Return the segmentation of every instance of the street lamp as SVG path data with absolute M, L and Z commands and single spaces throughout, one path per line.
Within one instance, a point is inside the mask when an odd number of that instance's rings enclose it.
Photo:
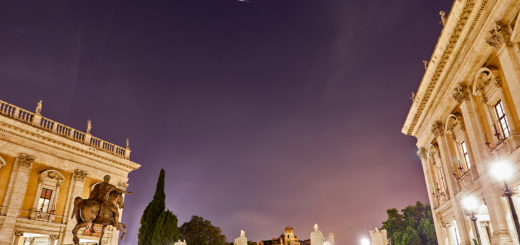
M 365 238 L 364 238 L 360 240 L 361 245 L 370 245 L 370 243 L 369 239 Z
M 513 174 L 513 170 L 510 164 L 504 161 L 499 161 L 494 164 L 491 169 L 491 173 L 499 180 L 504 182 L 505 189 L 504 194 L 507 198 L 509 204 L 515 227 L 517 233 L 517 237 L 520 242 L 520 226 L 518 218 L 512 198 L 513 193 L 509 188 L 507 181 L 512 175 Z
M 465 209 L 471 212 L 471 219 L 473 223 L 477 238 L 478 242 L 478 245 L 482 245 L 481 241 L 478 227 L 477 222 L 477 218 L 475 215 L 475 210 L 476 210 L 478 206 L 478 202 L 476 198 L 472 196 L 469 196 L 463 199 L 463 205 Z

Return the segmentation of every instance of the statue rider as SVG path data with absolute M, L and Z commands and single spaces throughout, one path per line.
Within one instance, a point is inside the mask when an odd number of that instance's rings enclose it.
M 109 201 L 110 192 L 115 191 L 122 193 L 127 193 L 124 191 L 119 189 L 113 185 L 109 183 L 111 177 L 108 175 L 104 175 L 104 182 L 100 183 L 95 186 L 93 190 L 90 194 L 89 199 L 97 200 L 101 202 L 101 208 L 100 213 L 103 212 L 103 209 L 107 209 L 113 212 L 114 216 L 114 224 L 116 228 L 119 226 L 118 220 L 119 218 L 119 211 L 117 207 Z

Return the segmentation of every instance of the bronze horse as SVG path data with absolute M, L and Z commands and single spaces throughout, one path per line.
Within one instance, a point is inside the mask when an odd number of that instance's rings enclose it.
M 102 245 L 102 240 L 105 230 L 108 225 L 114 226 L 114 216 L 113 212 L 106 208 L 101 213 L 101 208 L 102 204 L 100 201 L 89 199 L 83 199 L 77 196 L 74 200 L 74 206 L 71 219 L 76 217 L 77 223 L 73 231 L 73 240 L 75 245 L 79 245 L 79 239 L 77 235 L 78 231 L 83 227 L 87 227 L 87 234 L 89 234 L 92 224 L 98 224 L 103 225 L 102 228 L 98 244 Z M 109 196 L 109 201 L 114 205 L 118 206 L 120 208 L 124 208 L 124 202 L 122 193 L 117 191 L 112 191 Z M 120 222 L 117 228 L 120 231 L 122 231 L 121 240 L 123 239 L 126 233 L 126 226 Z

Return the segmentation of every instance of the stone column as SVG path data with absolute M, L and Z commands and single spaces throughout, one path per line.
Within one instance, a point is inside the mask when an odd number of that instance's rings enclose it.
M 73 175 L 71 186 L 68 197 L 67 204 L 67 210 L 64 214 L 64 220 L 66 223 L 66 227 L 64 231 L 63 238 L 62 242 L 59 244 L 73 244 L 73 239 L 72 231 L 76 224 L 77 223 L 76 218 L 72 219 L 71 218 L 74 205 L 74 199 L 77 197 L 82 197 L 85 179 L 87 175 L 86 171 L 78 169 L 75 169 Z
M 56 235 L 50 235 L 49 238 L 49 245 L 56 245 L 56 241 L 58 240 L 58 236 Z
M 7 207 L 4 214 L 6 216 L 3 224 L 0 230 L 0 245 L 11 245 L 15 234 L 14 227 L 15 229 L 16 220 L 20 213 L 27 187 L 28 178 L 34 161 L 34 157 L 22 153 L 17 157 L 15 166 L 12 171 L 6 195 L 4 201 L 3 206 Z
M 443 235 L 442 230 L 443 226 L 437 212 L 435 211 L 438 206 L 436 198 L 433 195 L 432 191 L 434 187 L 432 188 L 433 181 L 428 164 L 427 159 L 427 151 L 424 147 L 420 147 L 417 153 L 421 161 L 422 166 L 425 178 L 426 185 L 429 199 L 431 204 L 432 215 L 436 232 L 437 240 L 439 245 L 445 245 L 445 238 Z
M 12 244 L 17 245 L 19 245 L 20 241 L 20 239 L 23 235 L 24 233 L 20 231 L 16 231 L 15 234 L 14 243 Z
M 484 199 L 488 207 L 490 219 L 493 228 L 492 241 L 493 245 L 498 245 L 513 244 L 507 223 L 506 216 L 507 212 L 502 202 L 502 196 L 503 190 L 499 189 L 497 184 L 488 173 L 491 159 L 489 150 L 484 143 L 485 141 L 484 131 L 477 113 L 474 100 L 469 94 L 464 84 L 459 84 L 459 89 L 456 90 L 459 96 L 453 96 L 459 101 L 467 132 L 469 142 L 475 161 L 475 167 L 478 173 Z
M 452 197 L 450 200 L 454 211 L 454 214 L 460 237 L 461 244 L 465 244 L 469 243 L 470 239 L 469 238 L 468 229 L 464 220 L 464 211 L 461 205 L 461 201 L 456 198 L 454 198 L 457 193 L 457 183 L 455 178 L 456 177 L 449 173 L 455 173 L 457 171 L 451 166 L 456 166 L 456 164 L 452 162 L 455 159 L 451 156 L 453 154 L 449 148 L 448 143 L 448 135 L 444 134 L 438 136 L 439 149 L 442 159 L 443 166 L 445 166 L 445 169 L 449 169 L 449 172 L 446 176 L 448 184 L 448 187 Z

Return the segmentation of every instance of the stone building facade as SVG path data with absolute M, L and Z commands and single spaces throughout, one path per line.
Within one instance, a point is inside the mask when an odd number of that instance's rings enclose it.
M 127 187 L 128 173 L 139 168 L 140 165 L 130 160 L 130 151 L 127 140 L 127 147 L 121 147 L 90 135 L 91 125 L 89 120 L 86 133 L 41 116 L 42 102 L 38 103 L 34 113 L 0 100 L 0 245 L 42 244 L 72 244 L 72 230 L 76 223 L 76 219 L 71 219 L 74 198 L 78 196 L 87 198 L 93 186 L 102 181 L 104 175 L 108 174 L 112 177 L 111 183 L 123 189 Z M 104 237 L 105 244 L 118 244 L 119 232 L 110 227 Z M 80 234 L 81 244 L 96 244 L 98 233 L 88 237 L 81 229 Z
M 417 92 L 412 97 L 413 102 L 401 132 L 417 138 L 418 154 L 421 160 L 433 214 L 439 244 L 472 244 L 478 233 L 483 244 L 519 244 L 510 207 L 504 194 L 504 184 L 492 176 L 490 169 L 496 161 L 508 161 L 512 166 L 512 177 L 508 181 L 509 186 L 514 193 L 512 198 L 517 211 L 520 210 L 520 197 L 519 193 L 520 179 L 520 117 L 520 0 L 456 0 L 447 18 L 443 18 L 444 27 L 430 60 L 425 65 L 426 70 Z M 478 207 L 474 212 L 477 219 L 475 228 L 469 213 L 463 206 L 462 202 L 466 196 L 475 196 L 478 201 Z

